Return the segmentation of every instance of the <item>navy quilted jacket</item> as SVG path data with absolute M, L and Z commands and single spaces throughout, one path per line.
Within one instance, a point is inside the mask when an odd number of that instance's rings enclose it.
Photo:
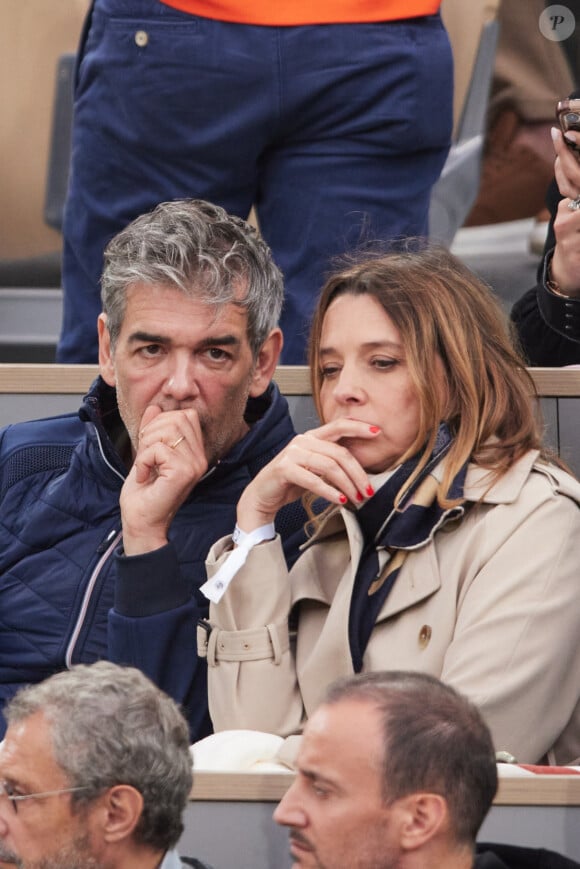
M 248 403 L 247 416 L 253 427 L 234 449 L 197 485 L 172 522 L 168 545 L 152 553 L 129 558 L 122 555 L 119 497 L 126 471 L 110 435 L 121 428 L 114 391 L 98 378 L 87 395 L 79 413 L 13 425 L 0 432 L 0 709 L 23 683 L 36 682 L 76 662 L 90 663 L 101 657 L 139 667 L 182 705 L 190 723 L 192 740 L 209 733 L 205 664 L 196 655 L 196 626 L 198 618 L 207 615 L 207 603 L 197 590 L 205 580 L 204 560 L 212 542 L 234 529 L 235 505 L 247 482 L 294 434 L 287 403 L 273 383 L 265 395 Z M 305 515 L 297 505 L 289 505 L 276 519 L 291 564 L 297 557 Z

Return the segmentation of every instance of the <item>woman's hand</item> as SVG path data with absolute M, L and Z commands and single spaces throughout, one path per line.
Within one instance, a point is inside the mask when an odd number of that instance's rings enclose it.
M 558 188 L 562 196 L 571 199 L 577 199 L 580 195 L 580 152 L 575 152 L 565 143 L 562 132 L 554 127 L 552 131 L 553 144 L 556 155 L 554 171 Z M 580 133 L 568 132 L 567 137 L 580 147 Z
M 339 442 L 345 439 L 373 439 L 380 431 L 379 427 L 360 421 L 346 418 L 334 421 L 296 437 L 266 466 L 258 474 L 246 488 L 239 501 L 237 511 L 237 521 L 240 528 L 246 532 L 273 521 L 276 514 L 281 507 L 297 499 L 306 491 L 336 504 L 346 504 L 349 500 L 358 505 L 373 494 L 367 473 L 347 448 Z
M 556 239 L 556 244 L 550 267 L 551 278 L 555 281 L 561 291 L 566 295 L 571 297 L 580 295 L 580 211 L 572 211 L 568 208 L 569 200 L 565 199 L 559 202 L 556 216 L 554 222 L 554 231 Z
M 570 201 L 580 197 L 580 153 L 575 152 L 567 146 L 560 131 L 553 127 L 553 138 L 556 154 L 555 175 L 559 190 L 564 198 L 559 204 L 554 221 L 554 229 L 556 244 L 550 267 L 551 277 L 566 296 L 576 296 L 580 294 L 580 210 L 570 210 Z M 572 132 L 567 136 L 575 139 L 580 147 L 580 134 Z

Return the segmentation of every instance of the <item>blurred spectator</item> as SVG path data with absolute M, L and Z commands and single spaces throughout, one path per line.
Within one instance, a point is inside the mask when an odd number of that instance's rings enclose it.
M 550 136 L 556 103 L 572 90 L 573 78 L 561 42 L 548 40 L 540 32 L 539 19 L 545 8 L 544 0 L 502 0 L 498 14 L 500 30 L 488 119 L 488 132 L 478 198 L 464 225 L 469 226 L 489 224 L 537 216 L 540 212 L 544 222 L 549 216 L 543 212 L 546 192 L 553 174 L 553 151 Z
M 452 62 L 450 44 L 439 15 L 440 0 L 342 0 L 341 4 L 292 0 L 272 4 L 231 0 L 217 5 L 207 0 L 94 0 L 81 46 L 76 88 L 71 176 L 64 228 L 64 320 L 57 358 L 64 362 L 95 362 L 97 351 L 96 319 L 100 309 L 98 285 L 105 243 L 127 223 L 160 201 L 192 196 L 217 203 L 245 219 L 254 204 L 262 231 L 286 279 L 286 301 L 281 323 L 285 338 L 282 362 L 301 363 L 311 309 L 331 257 L 367 239 L 426 234 L 431 187 L 439 176 L 448 151 L 452 124 Z
M 538 270 L 538 284 L 523 295 L 513 306 L 511 314 L 522 351 L 528 363 L 533 366 L 553 366 L 580 365 L 580 199 L 580 166 L 577 153 L 565 144 L 560 131 L 554 129 L 554 146 L 556 150 L 555 177 L 548 194 L 551 218 L 543 259 Z M 580 144 L 580 134 L 568 133 L 573 138 Z M 580 98 L 580 91 L 574 95 Z

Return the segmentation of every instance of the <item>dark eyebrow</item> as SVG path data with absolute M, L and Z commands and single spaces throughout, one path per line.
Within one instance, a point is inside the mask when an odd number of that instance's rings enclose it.
M 399 343 L 386 340 L 388 341 L 372 341 L 366 342 L 361 345 L 365 350 L 385 350 L 393 352 L 403 352 L 403 346 Z M 319 350 L 320 357 L 327 356 L 337 351 L 332 347 L 321 347 Z
M 242 344 L 239 338 L 230 334 L 224 335 L 208 336 L 200 341 L 198 345 L 200 349 L 216 346 L 238 346 Z M 172 341 L 166 336 L 139 331 L 131 334 L 127 340 L 131 343 L 139 343 L 169 345 Z
M 337 784 L 334 780 L 323 775 L 313 770 L 298 767 L 298 773 L 313 783 L 317 783 L 337 789 Z
M 129 334 L 128 341 L 132 343 L 168 344 L 170 340 L 165 336 L 139 331 Z
M 199 348 L 218 346 L 241 346 L 241 340 L 237 337 L 230 334 L 220 336 L 209 336 L 199 342 Z
M 11 787 L 15 790 L 19 790 L 27 792 L 34 792 L 34 787 L 31 787 L 30 782 L 27 784 L 16 776 L 6 771 L 4 774 L 0 773 L 0 780 Z

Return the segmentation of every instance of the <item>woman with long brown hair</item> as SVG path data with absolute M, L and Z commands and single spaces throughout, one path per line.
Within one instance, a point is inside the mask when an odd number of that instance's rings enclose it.
M 386 669 L 420 670 L 439 677 L 477 702 L 491 728 L 497 749 L 509 751 L 523 762 L 568 762 L 580 754 L 580 608 L 577 603 L 580 556 L 580 485 L 542 446 L 532 383 L 507 334 L 505 320 L 489 289 L 452 255 L 435 247 L 362 258 L 333 275 L 322 290 L 312 327 L 310 357 L 313 395 L 322 426 L 294 439 L 247 487 L 239 502 L 234 537 L 219 542 L 210 553 L 208 595 L 213 601 L 207 635 L 210 709 L 216 729 L 251 728 L 286 735 L 297 731 L 334 678 L 355 672 Z M 312 537 L 289 575 L 271 522 L 280 506 L 302 495 L 313 505 Z

